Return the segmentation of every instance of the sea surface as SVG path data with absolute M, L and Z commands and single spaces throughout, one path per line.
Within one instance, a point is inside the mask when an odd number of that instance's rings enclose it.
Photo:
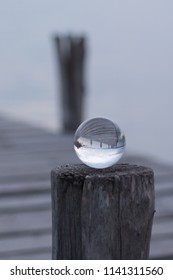
M 172 15 L 173 7 L 173 1 L 169 0 L 165 1 L 158 0 L 104 1 L 97 0 L 93 1 L 66 1 L 48 0 L 12 1 L 8 0 L 1 3 L 0 16 L 0 32 L 1 36 L 0 53 L 0 113 L 53 131 L 62 129 L 62 113 L 60 84 L 53 37 L 60 34 L 85 35 L 87 39 L 86 50 L 86 73 L 84 105 L 84 119 L 100 116 L 104 116 L 116 122 L 125 133 L 128 151 L 151 157 L 163 162 L 173 164 L 173 51 L 173 40 L 172 33 L 173 19 Z

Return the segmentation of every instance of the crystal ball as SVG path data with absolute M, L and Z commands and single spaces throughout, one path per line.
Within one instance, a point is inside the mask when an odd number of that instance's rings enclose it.
M 118 162 L 118 161 L 122 156 L 124 152 L 125 148 L 125 138 L 124 134 L 118 126 L 117 124 L 106 118 L 101 117 L 97 117 L 84 121 L 77 129 L 74 136 L 74 148 L 77 155 L 82 162 L 91 167 L 96 168 L 105 168 L 109 167 Z

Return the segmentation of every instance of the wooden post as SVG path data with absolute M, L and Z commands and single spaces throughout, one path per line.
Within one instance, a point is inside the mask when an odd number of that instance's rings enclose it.
M 106 169 L 93 169 L 82 164 L 76 165 L 69 165 L 58 167 L 52 171 L 52 215 L 53 219 L 52 240 L 52 258 L 55 259 L 114 259 L 148 259 L 153 216 L 154 214 L 154 176 L 153 171 L 149 168 L 140 166 L 124 164 L 116 165 Z
M 55 37 L 55 41 L 56 53 L 58 61 L 60 71 L 60 77 L 62 97 L 62 104 L 63 124 L 63 128 L 64 132 L 74 132 L 82 121 L 83 106 L 84 84 L 84 69 L 85 47 L 85 37 L 63 36 L 59 36 Z

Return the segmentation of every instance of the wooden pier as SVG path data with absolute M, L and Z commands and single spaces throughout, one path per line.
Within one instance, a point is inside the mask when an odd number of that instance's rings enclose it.
M 0 116 L 0 259 L 51 259 L 51 204 L 50 181 L 50 173 L 51 169 L 58 165 L 69 163 L 80 163 L 77 158 L 73 149 L 73 135 L 57 134 L 20 122 L 5 118 Z M 155 259 L 173 259 L 173 167 L 164 165 L 158 162 L 143 157 L 126 154 L 121 162 L 125 162 L 143 165 L 150 167 L 154 170 L 155 174 L 156 204 L 156 211 L 154 219 L 150 253 L 150 258 Z

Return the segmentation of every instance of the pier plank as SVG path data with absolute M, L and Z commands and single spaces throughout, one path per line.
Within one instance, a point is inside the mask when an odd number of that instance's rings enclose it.
M 18 213 L 14 212 L 10 213 L 4 213 L 0 215 L 0 236 L 7 234 L 8 236 L 12 233 L 15 233 L 14 236 L 24 232 L 34 230 L 32 231 L 48 228 L 51 230 L 51 211 L 46 209 L 42 209 L 34 212 L 30 212 L 32 211 Z

